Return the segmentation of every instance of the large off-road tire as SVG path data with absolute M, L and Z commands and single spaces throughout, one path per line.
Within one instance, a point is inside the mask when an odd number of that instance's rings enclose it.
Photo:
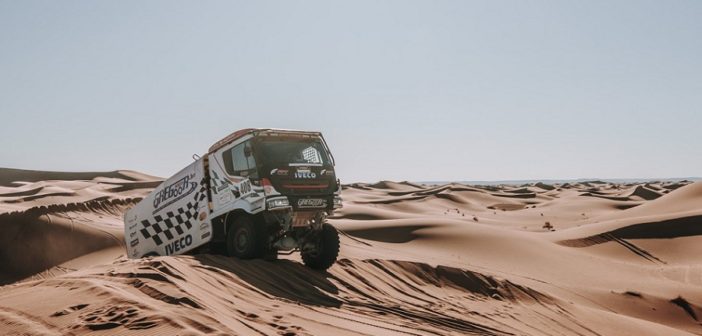
M 325 222 L 317 236 L 316 248 L 301 252 L 301 254 L 304 264 L 308 267 L 318 270 L 326 270 L 334 264 L 338 256 L 340 243 L 337 230 L 331 225 Z
M 226 240 L 227 255 L 244 259 L 249 259 L 261 257 L 264 253 L 266 240 L 265 233 L 261 225 L 256 225 L 252 218 L 246 216 L 242 216 L 235 219 L 234 223 L 228 229 Z

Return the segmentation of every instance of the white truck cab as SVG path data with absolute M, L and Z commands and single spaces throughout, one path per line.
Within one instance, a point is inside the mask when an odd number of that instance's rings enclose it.
M 334 160 L 321 133 L 317 132 L 250 128 L 237 131 L 212 145 L 207 153 L 162 183 L 145 198 L 124 214 L 125 235 L 128 257 L 133 258 L 182 254 L 196 249 L 200 252 L 221 252 L 244 259 L 261 257 L 274 258 L 280 253 L 300 252 L 306 265 L 312 268 L 324 270 L 331 266 L 338 256 L 339 240 L 337 230 L 324 220 L 341 206 L 340 185 L 334 170 Z

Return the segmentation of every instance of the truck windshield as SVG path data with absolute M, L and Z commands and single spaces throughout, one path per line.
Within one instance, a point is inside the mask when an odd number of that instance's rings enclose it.
M 271 166 L 289 165 L 292 166 L 322 166 L 331 164 L 324 145 L 320 141 L 313 139 L 292 138 L 268 139 L 264 138 L 258 142 L 259 157 L 263 161 L 264 165 Z

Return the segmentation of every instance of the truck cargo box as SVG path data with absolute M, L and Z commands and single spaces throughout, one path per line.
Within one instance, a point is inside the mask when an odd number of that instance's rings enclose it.
M 207 192 L 203 159 L 201 158 L 191 164 L 162 183 L 151 193 L 134 207 L 127 211 L 124 217 L 125 223 L 125 237 L 128 255 L 133 258 L 151 255 L 163 255 L 180 254 L 208 242 L 211 238 L 211 226 L 208 215 Z

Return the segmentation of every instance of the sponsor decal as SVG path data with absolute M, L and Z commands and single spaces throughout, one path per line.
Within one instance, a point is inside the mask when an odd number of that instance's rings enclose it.
M 297 203 L 298 203 L 298 207 L 303 208 L 317 208 L 326 207 L 327 203 L 325 199 L 309 198 L 305 198 L 303 199 L 299 199 Z
M 139 240 L 140 239 L 136 238 L 134 239 L 130 242 L 130 246 L 132 247 L 136 246 L 139 242 Z
M 199 228 L 200 230 L 204 230 L 208 228 L 208 223 L 204 222 L 206 223 L 201 223 Z
M 271 171 L 270 175 L 288 175 L 289 171 L 290 170 L 284 169 L 280 169 L 276 168 Z
M 125 223 L 128 224 L 128 229 L 131 231 L 135 229 L 138 223 L 137 220 L 137 215 L 134 215 L 129 218 L 130 219 L 125 218 Z
M 224 193 L 226 194 L 220 194 L 219 198 L 219 203 L 224 204 L 228 203 L 232 201 L 232 194 Z
M 191 174 L 186 176 L 175 182 L 165 187 L 154 195 L 153 205 L 155 209 L 154 213 L 181 199 L 196 190 L 198 183 L 196 182 L 191 182 L 191 179 L 195 177 L 195 174 Z
M 254 192 L 254 193 L 249 194 L 242 197 L 242 199 L 249 199 L 249 202 L 254 202 L 257 200 L 250 200 L 253 199 L 263 196 L 259 194 Z
M 179 252 L 192 244 L 192 236 L 188 234 L 186 236 L 176 240 L 170 243 L 165 246 L 166 254 L 170 255 L 176 252 Z
M 212 233 L 208 231 L 203 233 L 202 232 L 201 239 L 204 239 L 210 236 L 211 234 Z
M 135 231 L 131 232 L 130 233 L 130 238 L 134 238 L 135 235 L 136 237 L 137 232 Z
M 317 177 L 315 173 L 308 170 L 297 170 L 294 175 L 294 178 L 301 179 L 313 179 Z

